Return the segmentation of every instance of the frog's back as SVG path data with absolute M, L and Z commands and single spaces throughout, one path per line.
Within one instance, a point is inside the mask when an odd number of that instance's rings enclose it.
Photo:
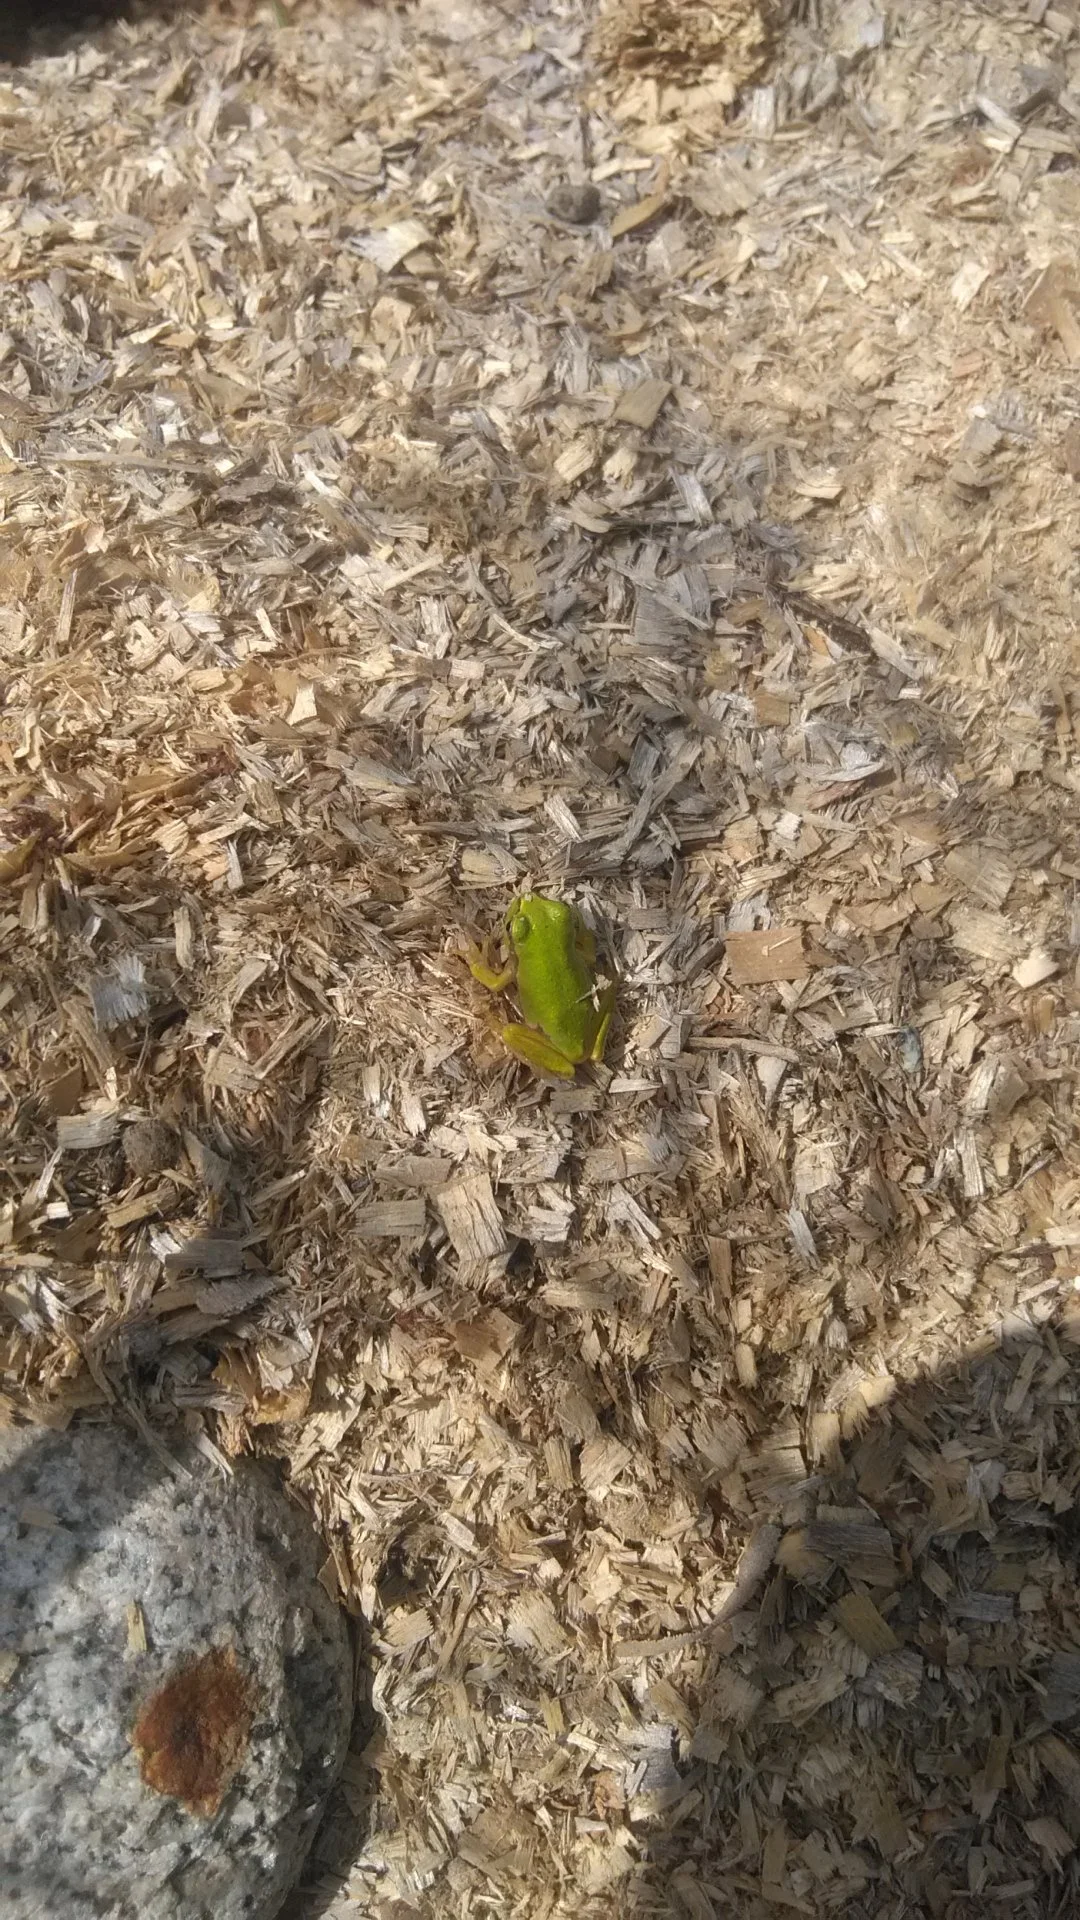
M 534 895 L 521 901 L 522 908 L 543 921 L 544 939 L 524 945 L 518 953 L 517 997 L 524 1019 L 567 1047 L 580 1047 L 590 1022 L 595 971 L 595 941 L 575 908 Z

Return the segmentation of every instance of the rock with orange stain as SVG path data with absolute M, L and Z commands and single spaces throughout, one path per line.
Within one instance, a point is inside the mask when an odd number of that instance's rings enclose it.
M 174 1797 L 193 1813 L 215 1815 L 247 1752 L 255 1692 L 250 1676 L 243 1671 L 233 1647 L 218 1648 L 180 1667 L 142 1705 L 131 1739 L 139 1760 L 143 1781 L 158 1792 Z
M 270 1920 L 296 1877 L 346 1750 L 351 1719 L 351 1655 L 343 1619 L 316 1576 L 322 1553 L 303 1517 L 270 1477 L 243 1463 L 226 1482 L 196 1453 L 186 1451 L 178 1474 L 126 1430 L 77 1425 L 66 1432 L 0 1432 L 0 1825 L 2 1920 L 184 1920 L 209 1912 L 218 1920 Z

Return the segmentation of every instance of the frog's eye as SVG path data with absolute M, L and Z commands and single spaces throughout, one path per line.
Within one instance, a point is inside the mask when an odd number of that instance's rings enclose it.
M 532 929 L 532 924 L 528 916 L 521 911 L 513 915 L 509 923 L 509 929 L 511 937 L 515 945 L 520 945 L 528 936 Z

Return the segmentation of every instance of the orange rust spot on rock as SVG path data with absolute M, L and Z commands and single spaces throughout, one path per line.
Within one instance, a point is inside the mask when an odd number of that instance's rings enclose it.
M 132 1744 L 139 1757 L 141 1776 L 146 1785 L 181 1802 L 189 1811 L 207 1816 L 215 1814 L 246 1753 L 254 1709 L 253 1689 L 232 1648 L 218 1648 L 175 1672 L 142 1706 L 132 1732 Z

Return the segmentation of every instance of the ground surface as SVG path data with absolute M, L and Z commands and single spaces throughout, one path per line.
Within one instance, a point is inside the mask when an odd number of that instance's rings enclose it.
M 162 11 L 35 51 L 0 79 L 0 909 L 3 1126 L 0 1358 L 10 1418 L 119 1403 L 142 1425 L 179 1413 L 220 1451 L 283 1454 L 332 1543 L 326 1573 L 370 1631 L 377 1730 L 351 1768 L 352 1860 L 318 1900 L 382 1916 L 885 1915 L 1074 1912 L 1080 1815 L 1076 1346 L 1080 701 L 1075 623 L 1080 452 L 1080 38 L 1067 7 L 817 1 L 773 34 L 749 4 L 660 9 L 576 4 L 284 5 Z M 460 952 L 526 885 L 576 898 L 602 931 L 622 977 L 607 1065 L 549 1089 L 506 1062 Z

